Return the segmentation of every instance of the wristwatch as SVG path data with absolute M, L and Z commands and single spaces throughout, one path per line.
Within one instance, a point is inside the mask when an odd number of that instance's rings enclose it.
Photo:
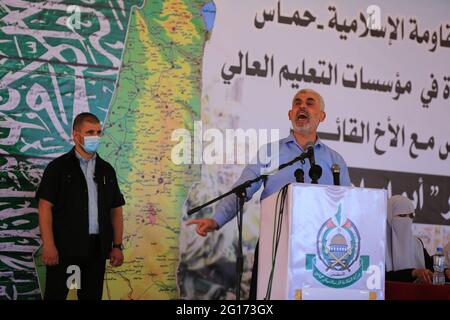
M 112 248 L 116 248 L 122 251 L 124 248 L 122 243 L 118 244 L 113 243 L 113 244 Z

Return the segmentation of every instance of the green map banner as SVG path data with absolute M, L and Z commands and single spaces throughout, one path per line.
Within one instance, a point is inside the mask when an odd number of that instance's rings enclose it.
M 71 149 L 71 126 L 75 115 L 86 110 L 96 114 L 103 123 L 105 133 L 99 153 L 115 167 L 122 192 L 128 202 L 124 209 L 125 221 L 125 264 L 114 270 L 107 265 L 104 299 L 172 299 L 178 297 L 175 275 L 178 262 L 178 238 L 181 210 L 188 189 L 198 175 L 197 169 L 187 166 L 176 166 L 170 161 L 171 133 L 175 128 L 192 129 L 193 121 L 199 117 L 201 67 L 204 42 L 207 36 L 206 24 L 201 11 L 207 1 L 79 0 L 65 1 L 1 0 L 0 5 L 0 272 L 0 299 L 40 299 L 40 293 L 32 256 L 40 244 L 36 201 L 34 195 L 47 162 Z

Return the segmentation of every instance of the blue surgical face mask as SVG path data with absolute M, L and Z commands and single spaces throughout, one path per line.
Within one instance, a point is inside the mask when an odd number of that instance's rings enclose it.
M 84 139 L 84 143 L 82 146 L 84 150 L 88 153 L 95 153 L 97 150 L 99 146 L 100 142 L 100 137 L 98 136 L 85 136 Z

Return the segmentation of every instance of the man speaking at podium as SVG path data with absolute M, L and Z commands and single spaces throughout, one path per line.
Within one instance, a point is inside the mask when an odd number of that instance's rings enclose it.
M 261 200 L 280 190 L 284 185 L 298 181 L 295 176 L 310 172 L 312 162 L 321 167 L 322 172 L 317 182 L 321 184 L 350 186 L 351 184 L 347 166 L 342 156 L 322 142 L 317 135 L 317 129 L 320 123 L 324 121 L 326 116 L 324 101 L 320 94 L 311 89 L 302 89 L 296 93 L 293 99 L 291 108 L 288 113 L 288 117 L 292 124 L 290 135 L 279 141 L 279 164 L 286 163 L 303 153 L 309 148 L 313 149 L 313 156 L 303 164 L 298 162 L 281 170 L 274 174 L 267 176 L 261 196 Z M 215 214 L 212 219 L 207 218 L 190 220 L 186 225 L 197 224 L 196 232 L 203 237 L 209 232 L 219 229 L 236 216 L 236 195 L 232 194 L 221 200 L 217 206 Z M 261 174 L 263 166 L 260 162 L 256 164 L 250 164 L 245 167 L 235 186 L 255 178 Z M 250 299 L 256 299 L 257 247 L 256 249 L 250 292 Z M 264 182 L 260 181 L 253 184 L 246 189 L 246 201 L 250 200 L 255 192 L 257 192 Z M 304 183 L 314 182 L 309 175 L 305 174 Z

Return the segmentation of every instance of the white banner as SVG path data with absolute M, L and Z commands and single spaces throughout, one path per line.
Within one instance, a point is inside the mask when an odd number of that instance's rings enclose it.
M 450 2 L 433 0 L 431 11 L 429 3 L 404 1 L 377 1 L 377 6 L 371 6 L 371 1 L 347 1 L 336 4 L 315 1 L 261 0 L 248 1 L 230 0 L 215 1 L 217 7 L 214 29 L 205 49 L 203 80 L 204 110 L 211 114 L 233 117 L 233 126 L 240 128 L 279 128 L 283 136 L 287 135 L 290 125 L 287 114 L 294 94 L 300 88 L 313 88 L 324 96 L 327 118 L 319 128 L 324 142 L 339 151 L 351 167 L 442 175 L 449 175 L 450 130 L 447 123 L 450 118 L 450 66 L 448 58 L 450 53 Z
M 258 299 L 266 298 L 275 299 L 384 299 L 386 212 L 386 191 L 371 189 L 303 184 L 291 184 L 288 189 L 285 209 L 280 217 L 275 206 L 277 193 L 262 201 L 258 273 Z M 273 281 L 269 280 L 274 264 Z M 281 225 L 281 231 L 275 227 Z M 277 234 L 281 235 L 278 242 Z

